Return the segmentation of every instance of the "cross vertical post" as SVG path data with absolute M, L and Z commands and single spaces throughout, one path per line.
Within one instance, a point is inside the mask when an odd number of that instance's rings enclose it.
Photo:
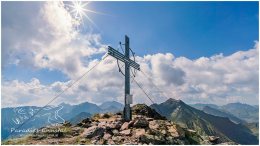
M 128 61 L 125 61 L 125 104 L 123 116 L 124 116 L 125 121 L 130 121 L 132 117 L 131 116 L 131 111 L 130 104 L 126 102 L 128 97 L 126 96 L 130 95 L 130 66 Z M 129 39 L 126 35 L 125 38 L 125 59 L 129 60 L 130 59 L 129 56 Z

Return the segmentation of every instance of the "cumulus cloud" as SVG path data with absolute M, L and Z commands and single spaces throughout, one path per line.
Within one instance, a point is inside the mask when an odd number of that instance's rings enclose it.
M 159 53 L 154 55 L 149 55 L 145 56 L 147 62 L 151 64 L 151 68 L 153 75 L 154 73 L 154 78 L 158 78 L 166 84 L 168 85 L 172 84 L 181 85 L 184 83 L 185 72 L 184 72 L 179 68 L 174 66 L 173 62 L 173 58 L 174 58 L 173 54 L 169 53 L 163 54 Z
M 105 101 L 109 101 L 113 100 L 123 102 L 123 92 L 122 87 L 124 86 L 124 82 L 123 78 L 116 68 L 117 68 L 116 62 L 112 57 L 108 57 L 105 61 L 101 62 L 97 67 L 84 78 L 77 83 L 51 104 L 58 104 L 62 102 L 66 102 L 72 104 L 76 104 L 81 103 L 86 101 L 96 103 L 101 103 Z M 70 80 L 66 82 L 62 82 L 58 81 L 53 83 L 49 85 L 45 85 L 41 84 L 39 80 L 34 77 L 30 82 L 24 83 L 26 82 L 16 80 L 10 81 L 4 81 L 2 84 L 2 106 L 5 107 L 11 106 L 32 105 L 37 105 L 42 106 L 73 83 L 76 80 Z M 93 67 L 99 60 L 92 60 L 87 68 L 89 69 Z
M 136 79 L 143 88 L 155 102 L 162 102 L 169 98 L 174 98 L 183 100 L 189 103 L 198 103 L 196 102 L 222 104 L 233 102 L 242 102 L 252 104 L 258 103 L 258 59 L 258 41 L 253 48 L 246 51 L 239 51 L 226 57 L 221 54 L 210 57 L 203 57 L 193 60 L 183 57 L 174 57 L 171 53 L 161 54 L 147 55 L 143 57 L 137 57 L 137 61 L 141 64 L 141 70 L 147 75 L 145 76 L 140 72 L 138 72 Z M 63 102 L 63 101 L 76 104 L 86 101 L 97 103 L 101 103 L 105 101 L 114 100 L 123 103 L 124 97 L 124 77 L 119 73 L 115 59 L 111 57 L 108 57 L 102 62 L 91 72 L 86 77 L 58 99 L 55 103 Z M 66 82 L 57 82 L 53 83 L 49 86 L 42 85 L 38 79 L 32 79 L 32 81 L 27 83 L 17 81 L 5 82 L 2 87 L 2 101 L 6 106 L 10 103 L 15 103 L 19 104 L 26 103 L 37 104 L 45 103 L 54 95 L 65 89 L 73 80 Z M 134 103 L 144 103 L 151 104 L 151 102 L 133 81 L 131 81 L 131 92 L 134 96 Z M 99 61 L 93 59 L 86 68 L 89 69 Z M 45 102 L 38 101 L 45 99 Z
M 105 50 L 105 46 L 99 42 L 101 38 L 99 34 L 88 33 L 82 34 L 77 29 L 79 24 L 65 8 L 63 2 L 28 3 L 23 2 L 3 4 L 3 15 L 4 19 L 9 21 L 4 22 L 2 26 L 3 60 L 2 66 L 5 66 L 10 64 L 14 64 L 34 68 L 40 68 L 38 69 L 46 68 L 52 70 L 58 70 L 62 72 L 72 79 L 77 77 L 85 71 L 88 63 L 85 60 L 92 55 L 103 53 Z
M 189 90 L 185 90 L 192 88 L 198 92 L 192 96 L 197 103 L 200 99 L 201 102 L 215 102 L 219 104 L 228 102 L 235 97 L 236 101 L 252 103 L 258 103 L 258 81 L 259 67 L 258 61 L 259 59 L 258 54 L 259 50 L 258 46 L 258 42 L 256 42 L 254 48 L 247 51 L 239 51 L 232 54 L 228 56 L 223 56 L 223 54 L 215 55 L 209 58 L 203 57 L 199 58 L 195 60 L 190 60 L 184 57 L 177 58 L 174 62 L 175 65 L 183 69 L 186 74 L 186 81 L 185 85 L 189 87 L 181 91 L 188 94 L 189 94 Z M 180 93 L 185 99 L 189 100 L 189 96 Z M 204 96 L 207 99 L 203 99 Z

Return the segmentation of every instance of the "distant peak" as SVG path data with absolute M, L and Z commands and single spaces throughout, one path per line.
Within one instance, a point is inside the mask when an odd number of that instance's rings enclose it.
M 180 102 L 180 103 L 184 101 L 180 100 L 177 100 L 172 98 L 168 98 L 170 99 L 166 100 L 167 103 L 173 103 Z
M 66 105 L 70 106 L 70 104 L 63 102 L 58 105 L 60 106 L 66 106 Z

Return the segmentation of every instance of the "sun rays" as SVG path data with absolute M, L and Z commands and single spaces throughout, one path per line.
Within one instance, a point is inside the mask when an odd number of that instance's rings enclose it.
M 90 23 L 92 23 L 95 27 L 96 25 L 93 20 L 92 20 L 88 14 L 91 13 L 100 14 L 102 14 L 93 10 L 88 9 L 87 7 L 90 2 L 74 1 L 72 1 L 71 4 L 66 4 L 67 7 L 68 5 L 69 12 L 72 14 L 73 18 L 79 22 L 79 24 L 83 23 L 85 17 Z

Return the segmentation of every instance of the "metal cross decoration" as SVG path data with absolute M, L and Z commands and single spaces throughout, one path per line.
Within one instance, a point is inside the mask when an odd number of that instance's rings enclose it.
M 132 119 L 132 115 L 131 111 L 130 104 L 132 104 L 132 96 L 130 93 L 130 67 L 132 67 L 137 70 L 140 70 L 140 65 L 138 64 L 134 61 L 130 59 L 129 54 L 130 50 L 132 51 L 129 46 L 129 40 L 128 36 L 125 36 L 125 54 L 123 54 L 117 50 L 109 46 L 108 47 L 108 54 L 112 56 L 118 60 L 122 61 L 125 65 L 125 74 L 124 72 L 125 80 L 125 105 L 123 113 L 123 118 L 125 121 L 129 121 Z M 132 54 L 134 54 L 133 51 Z M 120 68 L 119 69 L 121 72 Z

